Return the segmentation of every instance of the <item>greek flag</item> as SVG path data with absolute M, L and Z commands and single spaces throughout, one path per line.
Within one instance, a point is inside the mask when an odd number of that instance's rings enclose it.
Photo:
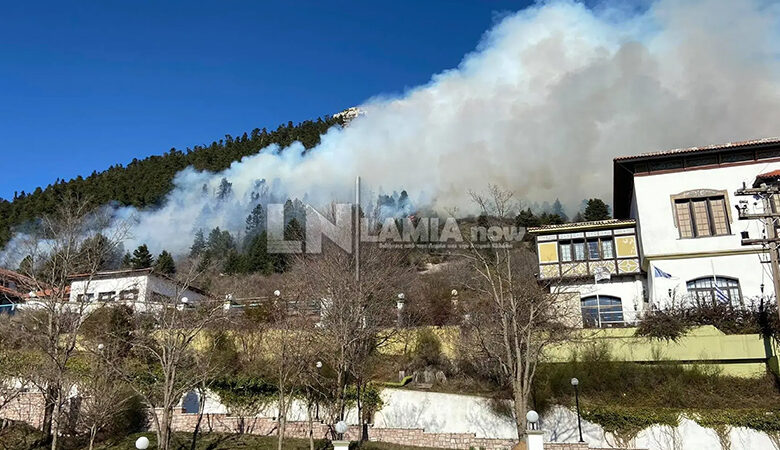
M 727 294 L 723 291 L 715 283 L 714 291 L 715 289 L 715 295 L 717 300 L 723 302 L 727 303 L 731 301 L 730 300 Z
M 669 273 L 665 272 L 657 267 L 654 267 L 654 277 L 655 277 L 665 278 L 670 279 L 674 277 Z

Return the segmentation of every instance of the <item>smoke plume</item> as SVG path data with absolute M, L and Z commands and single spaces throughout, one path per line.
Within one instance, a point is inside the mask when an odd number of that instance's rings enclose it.
M 176 253 L 186 252 L 195 229 L 219 226 L 232 231 L 241 230 L 247 215 L 260 196 L 297 197 L 315 205 L 352 198 L 354 176 L 360 175 L 372 191 L 389 193 L 406 188 L 413 204 L 469 211 L 468 189 L 483 189 L 489 182 L 514 190 L 517 197 L 534 202 L 559 198 L 567 207 L 576 207 L 584 197 L 599 197 L 611 201 L 612 157 L 665 149 L 694 146 L 778 135 L 780 111 L 779 29 L 780 9 L 776 4 L 758 1 L 702 0 L 679 2 L 662 0 L 631 11 L 606 4 L 593 9 L 571 1 L 548 1 L 501 18 L 456 68 L 433 75 L 430 82 L 395 97 L 376 97 L 359 106 L 365 112 L 345 128 L 335 127 L 322 136 L 320 145 L 304 154 L 300 143 L 285 149 L 270 146 L 216 174 L 187 169 L 179 173 L 163 207 L 148 211 L 118 210 L 119 217 L 135 216 L 138 221 L 128 248 L 145 242 L 155 251 L 165 248 Z M 223 179 L 231 183 L 225 195 Z

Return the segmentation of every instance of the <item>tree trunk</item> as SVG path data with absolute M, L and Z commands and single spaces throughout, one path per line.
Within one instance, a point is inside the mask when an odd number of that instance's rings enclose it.
M 286 419 L 286 411 L 284 390 L 282 385 L 279 390 L 279 398 L 278 415 L 277 424 L 278 446 L 277 445 L 278 450 L 282 450 L 285 429 Z
M 159 421 L 158 440 L 158 446 L 159 450 L 168 450 L 169 446 L 171 421 L 171 412 L 168 407 L 163 408 L 161 420 Z
M 45 403 L 44 415 L 42 423 L 42 430 L 43 434 L 47 436 L 47 439 L 51 440 L 52 426 L 54 412 L 55 398 L 55 390 L 51 387 L 47 387 L 45 391 L 44 399 Z
M 197 442 L 201 424 L 204 413 L 205 405 L 205 388 L 203 389 L 198 389 L 199 402 L 198 409 L 198 416 L 195 427 L 193 432 L 191 445 L 190 450 L 196 450 Z
M 309 446 L 310 450 L 314 450 L 313 426 L 312 406 L 312 402 L 308 401 L 307 404 L 307 410 L 308 428 Z
M 90 434 L 88 450 L 93 450 L 95 438 L 96 437 L 97 429 L 96 425 L 92 425 L 90 428 Z
M 61 389 L 58 388 L 55 395 L 55 399 L 54 406 L 52 414 L 51 443 L 51 450 L 57 450 L 59 444 L 58 440 L 60 428 L 60 421 L 62 413 L 61 408 L 62 399 L 61 398 Z
M 513 384 L 513 397 L 514 403 L 515 421 L 519 440 L 523 441 L 525 438 L 527 406 L 527 399 L 523 396 L 521 387 L 516 383 Z

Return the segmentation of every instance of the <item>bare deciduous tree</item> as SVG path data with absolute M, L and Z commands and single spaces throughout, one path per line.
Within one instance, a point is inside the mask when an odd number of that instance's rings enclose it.
M 126 236 L 127 228 L 124 224 L 112 224 L 108 211 L 91 209 L 86 202 L 65 197 L 55 212 L 40 219 L 34 231 L 22 242 L 17 250 L 25 258 L 20 270 L 29 282 L 19 288 L 31 293 L 31 297 L 14 319 L 17 326 L 15 331 L 28 349 L 42 355 L 42 361 L 26 378 L 44 394 L 45 408 L 43 431 L 50 437 L 52 450 L 58 448 L 58 438 L 65 423 L 63 410 L 73 387 L 73 380 L 69 371 L 69 362 L 77 354 L 78 335 L 86 317 L 94 305 L 86 301 L 70 301 L 70 289 L 71 277 L 77 274 L 89 284 L 95 275 L 115 256 L 118 246 Z
M 321 306 L 320 322 L 315 329 L 322 349 L 321 360 L 335 373 L 331 396 L 333 400 L 331 421 L 335 422 L 344 418 L 346 387 L 358 379 L 365 379 L 365 372 L 370 364 L 370 357 L 392 334 L 397 318 L 396 302 L 398 293 L 403 291 L 408 285 L 413 269 L 404 263 L 404 250 L 381 249 L 377 246 L 364 246 L 361 250 L 358 269 L 355 256 L 331 245 L 323 245 L 323 252 L 318 255 L 310 255 L 297 261 L 292 270 L 293 290 L 303 299 L 319 302 Z M 355 274 L 359 269 L 359 280 Z
M 130 339 L 131 355 L 120 365 L 112 366 L 119 376 L 143 401 L 148 408 L 156 431 L 158 448 L 165 450 L 170 449 L 173 412 L 185 393 L 204 385 L 221 368 L 211 362 L 218 354 L 215 350 L 216 340 L 208 339 L 206 331 L 224 324 L 227 320 L 223 301 L 206 297 L 198 301 L 184 300 L 197 275 L 196 269 L 192 268 L 189 272 L 178 275 L 175 281 L 175 292 L 169 296 L 152 295 L 141 304 L 136 306 L 132 335 Z
M 525 418 L 537 365 L 542 358 L 546 347 L 567 337 L 572 315 L 577 312 L 565 295 L 555 287 L 539 283 L 535 276 L 537 265 L 534 254 L 526 249 L 513 247 L 505 242 L 484 243 L 470 241 L 469 250 L 461 254 L 468 262 L 468 272 L 464 274 L 465 286 L 473 297 L 462 305 L 467 316 L 463 326 L 464 337 L 476 350 L 476 354 L 492 367 L 500 380 L 511 388 L 514 404 L 514 413 L 518 434 L 522 438 L 525 428 Z M 472 193 L 472 198 L 491 225 L 505 226 L 512 210 L 512 193 L 491 185 L 486 195 Z

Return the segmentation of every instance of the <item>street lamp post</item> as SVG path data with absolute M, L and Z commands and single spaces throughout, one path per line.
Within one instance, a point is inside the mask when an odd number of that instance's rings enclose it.
M 315 408 L 316 406 L 315 415 L 316 420 L 320 421 L 319 412 L 319 398 L 317 398 L 315 402 Z M 323 366 L 323 362 L 318 360 L 316 363 L 317 372 L 318 376 L 321 376 L 321 370 Z
M 571 378 L 571 384 L 574 388 L 575 394 L 575 400 L 577 416 L 579 436 L 579 442 L 581 443 L 585 442 L 583 439 L 581 423 L 581 419 L 579 402 L 578 389 L 579 380 L 576 378 Z
M 397 296 L 397 305 L 396 303 L 397 311 L 397 323 L 399 327 L 402 325 L 403 309 L 404 309 L 405 301 L 405 294 L 400 292 Z
M 348 450 L 349 446 L 349 441 L 343 440 L 348 427 L 345 421 L 342 420 L 334 425 L 335 431 L 337 432 L 338 440 L 332 442 L 334 450 Z

